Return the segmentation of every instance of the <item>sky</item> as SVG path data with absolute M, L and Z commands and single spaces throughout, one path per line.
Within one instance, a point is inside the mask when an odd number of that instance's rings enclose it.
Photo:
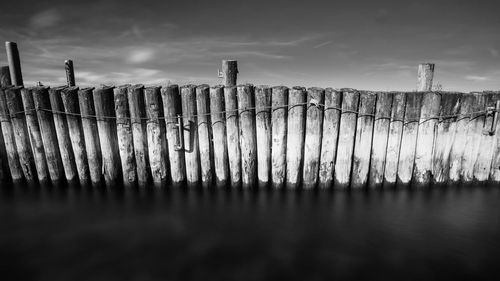
M 52 86 L 65 84 L 64 59 L 74 60 L 76 81 L 78 85 L 163 84 L 172 83 L 219 84 L 222 80 L 216 75 L 223 59 L 238 59 L 239 73 L 238 83 L 296 86 L 311 86 L 341 88 L 346 87 L 370 90 L 416 90 L 417 64 L 424 62 L 436 63 L 434 83 L 449 91 L 500 90 L 500 1 L 478 0 L 440 0 L 326 1 L 256 0 L 156 1 L 136 0 L 34 1 L 16 0 L 0 6 L 0 40 L 18 42 L 25 86 L 39 82 Z M 0 51 L 0 65 L 7 65 L 3 44 Z

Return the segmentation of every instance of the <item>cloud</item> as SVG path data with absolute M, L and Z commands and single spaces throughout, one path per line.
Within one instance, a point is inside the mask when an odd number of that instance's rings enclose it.
M 62 15 L 58 10 L 54 9 L 49 9 L 40 12 L 34 15 L 30 18 L 30 26 L 35 29 L 41 29 L 50 27 L 54 26 L 59 23 L 62 19 Z
M 469 75 L 465 77 L 465 79 L 476 82 L 481 82 L 489 80 L 489 77 L 483 76 L 481 76 Z
M 499 53 L 497 49 L 493 48 L 489 48 L 489 53 L 490 51 L 491 56 L 496 57 L 500 56 L 499 55 Z
M 131 52 L 127 60 L 132 63 L 133 63 L 137 64 L 146 62 L 152 60 L 154 57 L 155 52 L 151 49 L 136 49 Z
M 332 41 L 326 41 L 328 42 L 324 42 L 317 45 L 312 48 L 316 48 L 314 49 L 319 48 L 327 45 L 332 43 Z

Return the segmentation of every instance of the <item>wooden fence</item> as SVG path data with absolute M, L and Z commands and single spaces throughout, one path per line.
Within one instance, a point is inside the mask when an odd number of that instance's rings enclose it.
M 457 93 L 443 92 L 375 92 L 347 89 L 255 86 L 248 84 L 238 86 L 170 85 L 163 87 L 144 87 L 140 85 L 128 85 L 117 87 L 79 88 L 72 86 L 52 88 L 38 87 L 7 86 L 0 89 L 1 139 L 0 146 L 2 180 L 50 183 L 58 184 L 65 181 L 97 185 L 104 183 L 109 186 L 120 184 L 144 186 L 152 182 L 159 186 L 166 184 L 182 184 L 210 186 L 259 186 L 319 188 L 377 188 L 396 185 L 400 186 L 500 181 L 500 126 L 497 121 L 500 99 L 500 92 Z

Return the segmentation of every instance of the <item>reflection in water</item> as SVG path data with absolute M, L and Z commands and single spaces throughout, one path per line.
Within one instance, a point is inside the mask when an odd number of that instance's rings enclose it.
M 394 278 L 408 280 L 464 278 L 500 280 L 494 275 L 500 255 L 500 189 L 493 187 L 459 187 L 426 191 L 337 192 L 327 191 L 306 192 L 282 191 L 200 190 L 177 188 L 158 190 L 108 190 L 73 187 L 60 188 L 4 187 L 0 191 L 0 274 L 13 276 L 5 280 L 236 280 L 330 280 L 336 277 L 354 280 L 367 279 L 372 280 Z

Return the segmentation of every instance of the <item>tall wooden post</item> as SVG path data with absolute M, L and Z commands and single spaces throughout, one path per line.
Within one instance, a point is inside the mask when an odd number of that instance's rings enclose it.
M 6 156 L 6 160 L 9 167 L 10 173 L 11 178 L 13 182 L 19 182 L 23 177 L 23 172 L 19 162 L 19 158 L 18 153 L 16 147 L 16 139 L 10 117 L 6 99 L 5 90 L 4 88 L 0 88 L 0 125 L 5 147 Z
M 271 145 L 272 147 L 271 138 L 271 88 L 267 86 L 256 86 L 255 89 L 256 122 L 257 157 L 258 175 L 259 185 L 266 186 L 270 183 L 271 167 Z
M 293 87 L 289 93 L 288 118 L 286 154 L 287 159 L 286 176 L 287 187 L 292 188 L 296 188 L 300 186 L 302 177 L 302 169 L 304 145 L 306 113 L 306 107 L 307 93 L 305 88 L 301 87 Z
M 200 180 L 200 164 L 198 140 L 197 119 L 196 112 L 197 114 L 196 95 L 196 86 L 192 85 L 187 85 L 180 88 L 181 94 L 182 104 L 183 124 L 184 146 L 186 169 L 186 173 L 187 183 L 192 186 L 194 186 L 198 184 Z
M 233 86 L 229 87 L 225 87 L 224 92 L 226 116 L 227 142 L 231 184 L 232 187 L 238 187 L 241 183 L 241 153 L 239 139 L 239 133 L 240 129 L 239 125 L 238 102 L 237 89 Z
M 163 106 L 161 98 L 160 87 L 149 87 L 144 89 L 144 93 L 146 106 L 146 112 L 148 120 L 147 123 L 147 133 L 148 147 L 147 147 L 152 178 L 155 186 L 159 187 L 167 181 L 167 151 L 163 150 L 162 143 L 165 138 L 165 130 L 160 127 L 165 126 L 165 124 L 159 119 L 164 116 Z M 175 162 L 184 165 L 184 160 Z M 171 146 L 171 141 L 167 140 L 169 149 Z M 170 166 L 171 167 L 175 166 L 172 162 Z M 173 103 L 169 103 L 168 106 L 173 105 Z M 164 120 L 168 125 L 169 121 Z M 162 91 L 166 89 L 163 87 Z M 136 153 L 136 159 L 137 157 L 137 151 Z
M 222 63 L 222 68 L 223 82 L 224 86 L 228 87 L 229 86 L 236 86 L 237 84 L 237 78 L 238 70 L 237 61 L 235 60 L 223 60 Z
M 101 86 L 94 91 L 94 106 L 96 111 L 98 131 L 102 155 L 105 184 L 109 187 L 116 185 L 119 181 L 121 173 L 120 169 L 121 165 L 119 155 L 116 127 L 116 122 L 112 119 L 116 116 L 114 110 L 114 102 L 113 87 L 109 86 Z
M 21 66 L 18 48 L 16 43 L 12 42 L 5 42 L 7 57 L 10 71 L 10 75 L 12 82 L 13 85 L 18 86 L 22 86 L 23 84 L 23 79 L 21 70 Z
M 225 111 L 223 86 L 215 86 L 210 88 L 210 107 L 213 139 L 214 161 L 214 166 L 216 185 L 220 187 L 225 186 L 229 181 L 229 172 L 228 155 L 226 133 L 226 127 L 224 109 Z
M 431 91 L 432 87 L 434 72 L 435 65 L 430 63 L 421 63 L 423 64 L 419 64 L 418 71 L 418 78 L 417 91 L 420 92 L 425 91 L 423 92 Z
M 1 87 L 5 87 L 11 85 L 12 85 L 11 79 L 9 70 L 10 71 L 8 66 L 1 66 L 0 69 L 0 85 Z
M 271 121 L 272 138 L 271 159 L 272 163 L 271 168 L 271 176 L 273 188 L 281 188 L 284 186 L 286 179 L 286 152 L 287 134 L 288 92 L 289 88 L 283 86 L 272 87 L 272 93 L 271 104 L 273 108 L 271 113 L 272 123 Z
M 132 132 L 132 127 L 130 117 L 127 93 L 129 85 L 126 85 L 114 88 L 114 99 L 116 119 L 117 136 L 119 152 L 121 163 L 123 182 L 124 186 L 129 187 L 133 186 L 136 182 L 136 166 L 134 154 L 134 150 Z
M 239 122 L 240 132 L 240 141 L 242 173 L 242 181 L 243 187 L 251 187 L 256 185 L 257 181 L 257 148 L 255 128 L 255 110 L 253 109 L 254 105 L 254 86 L 248 84 L 246 85 L 241 85 L 237 87 L 238 95 Z
M 309 88 L 307 92 L 307 110 L 305 134 L 303 176 L 303 184 L 304 188 L 309 189 L 316 187 L 318 182 L 321 151 L 322 134 L 324 107 L 324 90 L 320 88 Z
M 67 85 L 70 86 L 75 86 L 75 77 L 74 72 L 73 61 L 71 60 L 65 60 L 65 69 L 67 81 Z
M 85 145 L 86 142 L 82 126 L 82 119 L 85 117 L 79 118 L 80 112 L 78 97 L 78 87 L 66 87 L 61 92 L 61 96 L 65 112 L 69 114 L 66 117 L 67 125 L 71 142 L 78 177 L 81 185 L 86 185 L 90 183 L 90 179 L 89 170 Z
M 210 187 L 212 184 L 213 178 L 212 157 L 212 153 L 210 119 L 210 94 L 208 85 L 201 85 L 196 88 L 197 114 L 197 126 L 199 142 L 200 163 L 201 171 L 201 177 L 202 183 L 204 187 Z
M 129 114 L 131 122 L 133 141 L 133 147 L 135 160 L 135 164 L 137 171 L 137 179 L 140 187 L 145 187 L 149 179 L 150 173 L 147 166 L 149 155 L 148 156 L 147 121 L 143 118 L 147 117 L 147 107 L 145 103 L 144 85 L 136 85 L 128 87 L 127 91 Z M 159 98 L 160 89 L 155 86 L 155 91 L 156 98 L 155 100 Z M 160 107 L 155 109 L 160 109 L 159 114 L 161 111 L 161 102 Z

